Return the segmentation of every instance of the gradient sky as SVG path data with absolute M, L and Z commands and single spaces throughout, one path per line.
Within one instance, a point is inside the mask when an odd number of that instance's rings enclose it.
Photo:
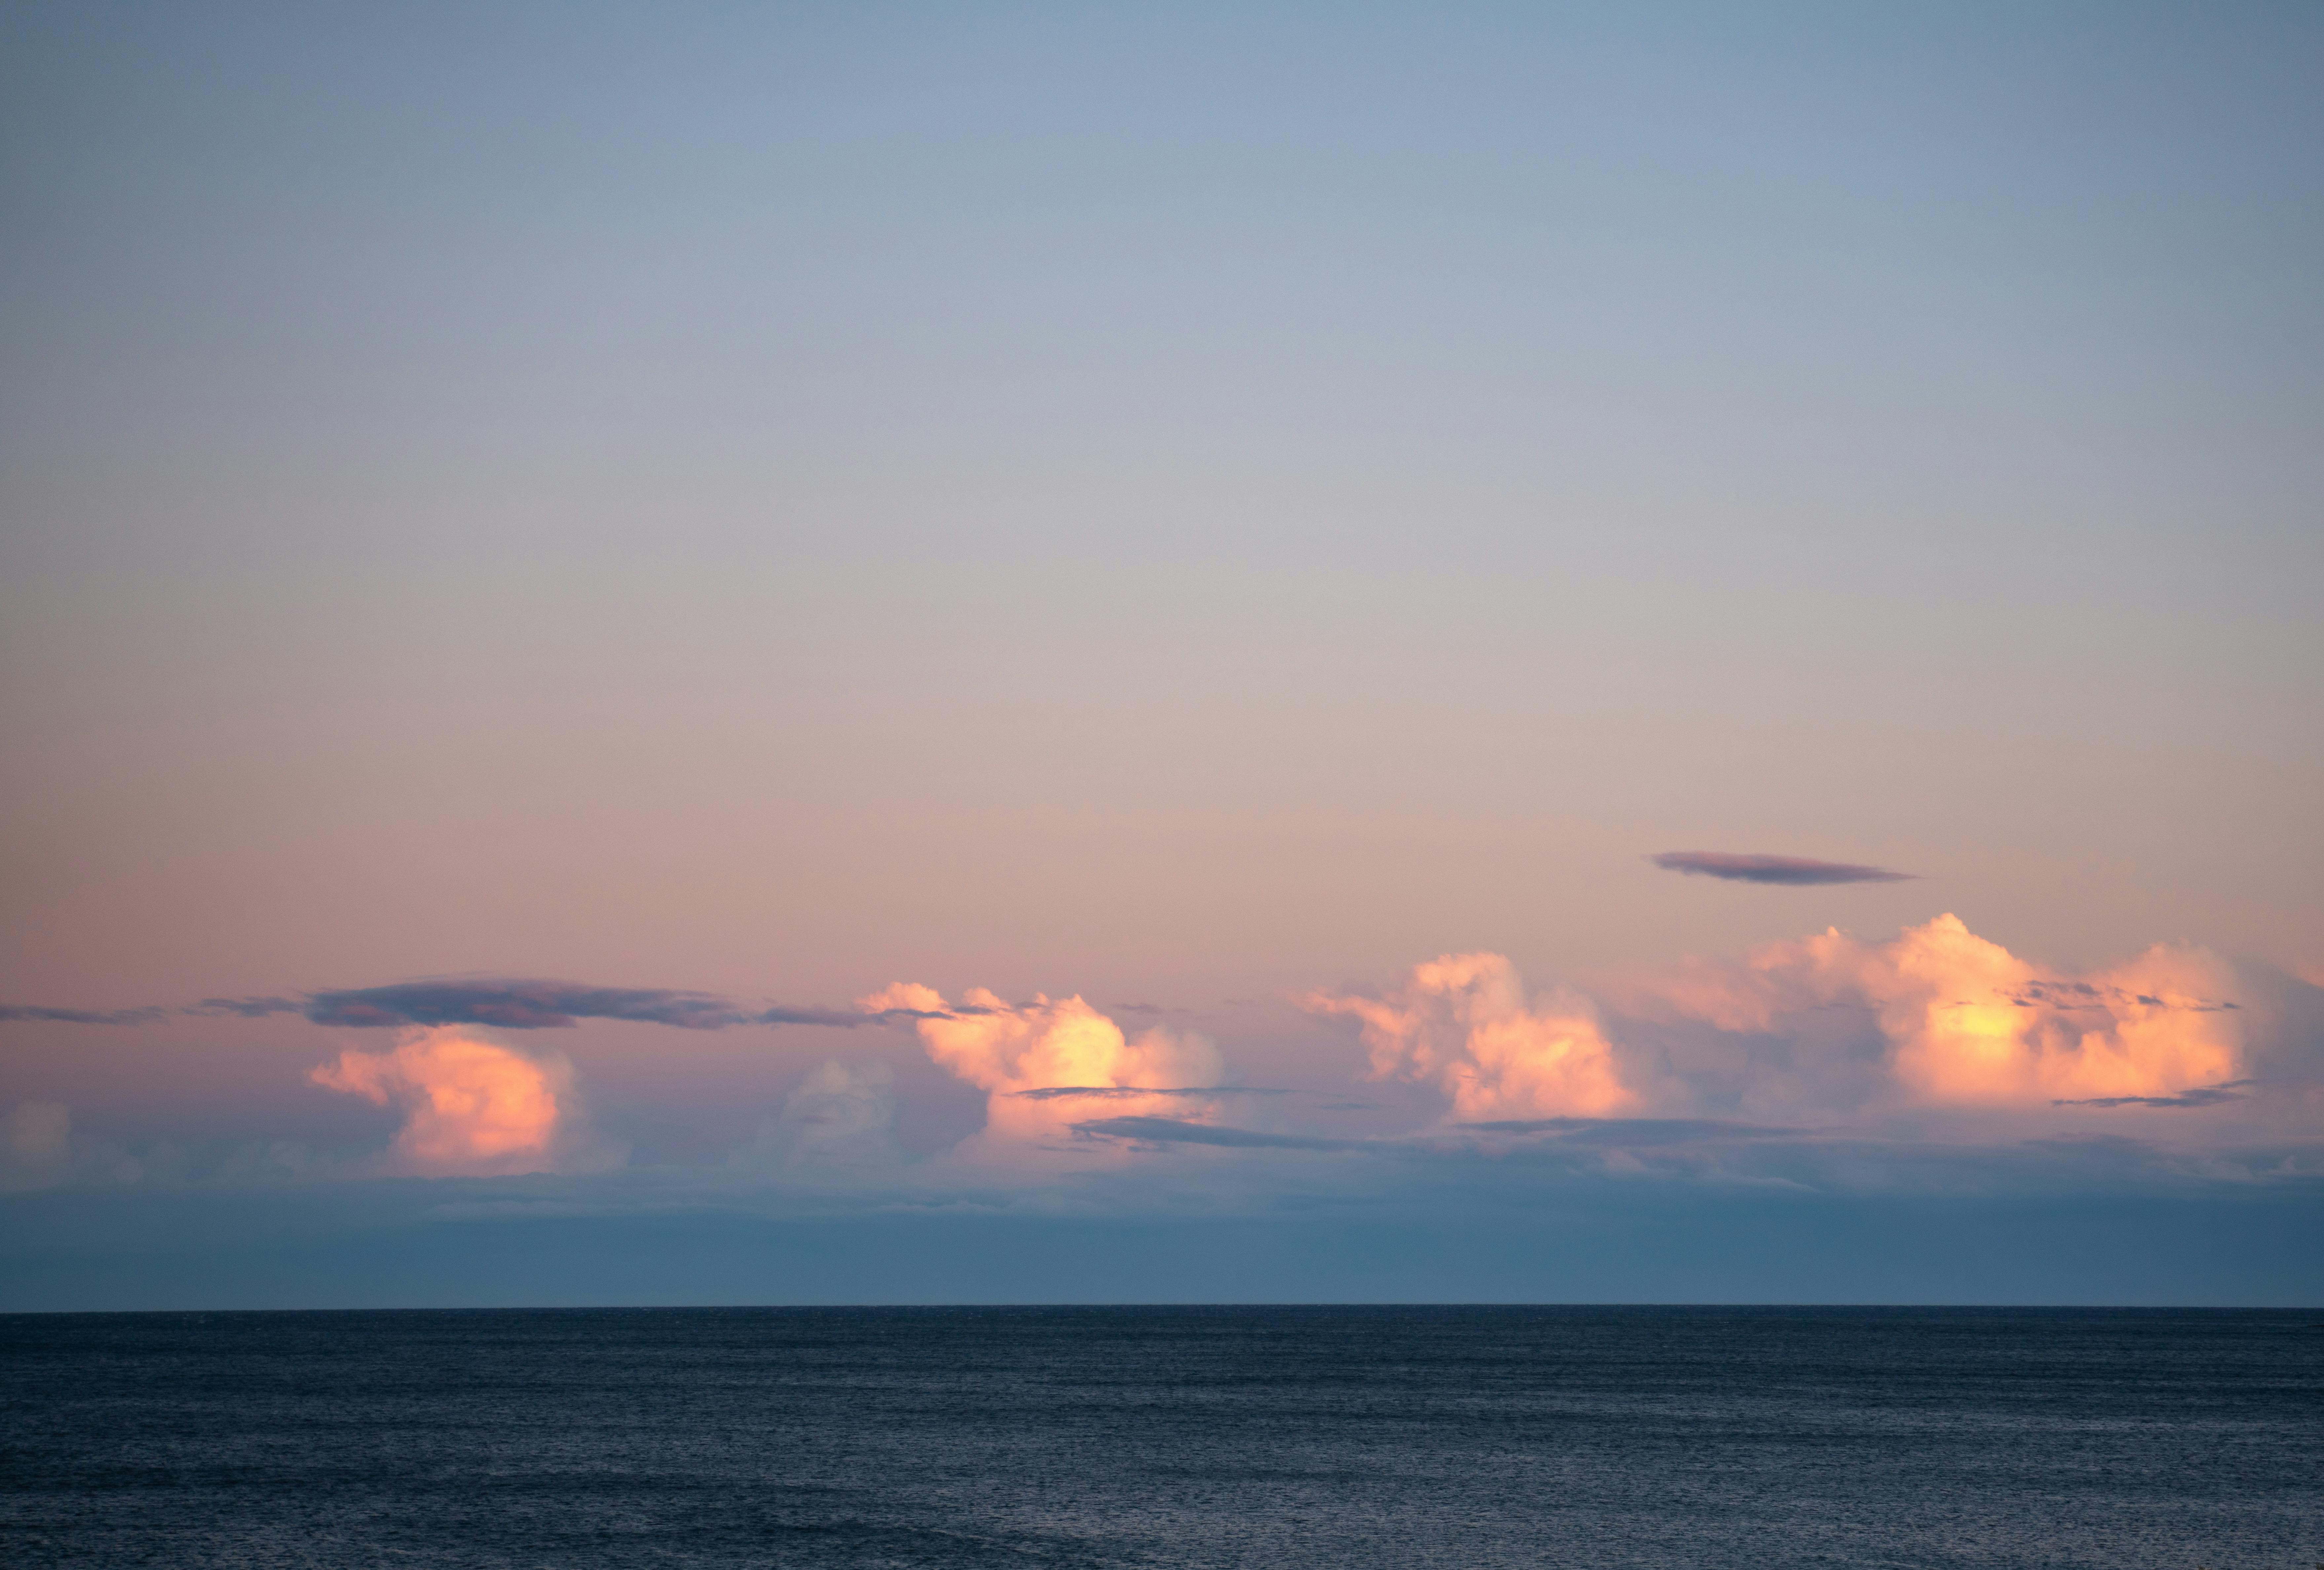
M 2324 15 L 2310 5 L 12 6 L 0 30 L 0 1307 L 366 1301 L 604 1301 L 711 1298 L 1499 1296 L 2214 1301 L 2323 1299 L 2324 1041 Z M 635 998 L 567 1025 L 509 1024 L 509 978 L 703 994 L 681 1026 Z M 372 989 L 451 976 L 471 990 L 399 1012 Z M 1426 1237 L 1468 1237 L 1490 1269 L 1453 1268 Z M 1751 854 L 1913 874 L 1847 880 Z M 1207 1096 L 1026 1097 L 1061 1085 Z

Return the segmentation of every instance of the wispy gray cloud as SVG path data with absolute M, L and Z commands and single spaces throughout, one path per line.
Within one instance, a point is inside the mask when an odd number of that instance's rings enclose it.
M 2248 1078 L 2193 1088 L 2173 1096 L 2120 1096 L 2053 1101 L 2052 1105 L 2112 1108 L 2133 1105 L 2151 1107 L 2200 1107 L 2247 1099 L 2236 1091 L 2255 1083 Z
M 315 1023 L 354 1027 L 475 1023 L 514 1030 L 571 1027 L 583 1018 L 643 1021 L 696 1030 L 715 1030 L 743 1022 L 746 1017 L 731 1001 L 712 994 L 666 990 L 595 987 L 564 982 L 503 979 L 410 982 L 370 988 L 320 992 L 310 996 L 304 1012 Z
M 97 1011 L 24 1005 L 0 1004 L 0 1021 L 52 1022 L 98 1025 L 129 1025 L 152 1022 L 165 1017 L 171 1011 L 157 1007 L 143 1007 L 107 1011 Z
M 1553 1136 L 1542 1147 L 1626 1148 L 1643 1151 L 1680 1146 L 1786 1141 L 1829 1131 L 1804 1128 L 1749 1124 L 1715 1120 L 1551 1118 L 1460 1123 L 1452 1126 L 1464 1132 Z M 1231 1147 L 1332 1151 L 1358 1150 L 1416 1157 L 1433 1150 L 1441 1156 L 1478 1148 L 1471 1141 L 1448 1144 L 1440 1140 L 1333 1138 L 1265 1132 L 1165 1117 L 1133 1115 L 1091 1120 L 1071 1125 L 1075 1133 L 1151 1143 L 1184 1143 Z
M 1041 1101 L 1066 1098 L 1102 1098 L 1113 1099 L 1162 1095 L 1197 1098 L 1210 1098 L 1227 1095 L 1271 1095 L 1291 1094 L 1287 1089 L 1277 1087 L 1226 1086 L 1201 1087 L 1074 1086 L 1048 1086 L 1007 1093 L 1012 1098 Z
M 515 1030 L 571 1027 L 585 1018 L 646 1022 L 688 1030 L 713 1030 L 744 1025 L 805 1025 L 847 1029 L 952 1015 L 899 1008 L 873 1011 L 779 1006 L 752 1010 L 718 994 L 687 991 L 598 987 L 567 982 L 502 978 L 461 978 L 318 993 L 308 1000 L 303 1011 L 315 1023 L 346 1026 L 473 1023 Z M 951 1012 L 981 1012 L 984 1010 L 964 1007 Z
M 1155 1143 L 1183 1143 L 1239 1148 L 1266 1148 L 1321 1150 L 1353 1149 L 1365 1141 L 1269 1133 L 1151 1116 L 1120 1116 L 1071 1124 L 1074 1133 Z
M 1649 858 L 1656 866 L 1685 874 L 1771 885 L 1799 886 L 1908 881 L 1918 875 L 1862 864 L 1836 863 L 1794 856 L 1698 851 L 1661 853 Z
M 1817 1131 L 1803 1128 L 1757 1125 L 1703 1119 L 1597 1119 L 1563 1117 L 1544 1119 L 1467 1122 L 1456 1126 L 1488 1132 L 1556 1135 L 1563 1143 L 1605 1145 L 1666 1145 L 1726 1140 L 1766 1140 L 1794 1137 Z
M 179 1011 L 184 1014 L 200 1017 L 235 1017 L 249 1019 L 263 1018 L 279 1014 L 304 1012 L 306 1005 L 299 1000 L 282 997 L 267 996 L 235 999 L 209 998 Z
M 892 1010 L 874 1013 L 808 1008 L 772 1007 L 760 1011 L 737 1014 L 733 1019 L 698 1028 L 715 1029 L 728 1023 L 773 1026 L 805 1025 L 850 1029 L 871 1023 L 889 1023 L 899 1020 L 936 1017 L 921 1011 Z
M 479 1024 L 511 1030 L 567 1028 L 591 1019 L 630 1020 L 706 1031 L 741 1026 L 807 1025 L 845 1029 L 990 1012 L 986 1008 L 964 1003 L 942 1011 L 897 1008 L 872 1011 L 783 1006 L 751 1008 L 717 994 L 690 991 L 604 987 L 563 981 L 498 977 L 462 977 L 407 982 L 364 988 L 327 990 L 299 996 L 209 997 L 178 1008 L 155 1006 L 105 1011 L 0 1004 L 0 1020 L 121 1026 L 151 1023 L 174 1015 L 252 1019 L 296 1013 L 317 1024 L 358 1028 L 415 1025 Z
M 2195 998 L 2168 998 L 2111 985 L 2103 986 L 2078 980 L 2036 980 L 2006 995 L 2016 1007 L 2045 1008 L 2064 1011 L 2112 1009 L 2123 1005 L 2172 1009 L 2190 1012 L 2207 1012 L 2240 1010 L 2241 1004 L 2232 1001 Z

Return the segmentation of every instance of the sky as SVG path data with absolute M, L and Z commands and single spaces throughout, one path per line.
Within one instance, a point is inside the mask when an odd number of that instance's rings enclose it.
M 1296 1300 L 2324 1302 L 2324 14 L 2300 5 L 21 5 L 0 15 L 0 1309 L 564 1302 Z

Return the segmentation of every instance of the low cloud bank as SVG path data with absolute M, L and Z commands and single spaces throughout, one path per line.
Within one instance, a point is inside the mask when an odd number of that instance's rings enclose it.
M 0 1193 L 19 1193 L 56 1187 L 116 1188 L 136 1184 L 149 1175 L 145 1164 L 109 1141 L 88 1138 L 75 1129 L 70 1108 L 62 1102 L 27 1099 L 0 1115 Z
M 893 1131 L 897 1114 L 893 1069 L 884 1062 L 829 1059 L 816 1067 L 787 1098 L 779 1114 L 762 1126 L 752 1145 L 734 1158 L 733 1165 L 770 1169 L 792 1176 L 863 1173 L 899 1167 L 907 1158 Z
M 496 1037 L 612 1019 L 698 1031 L 781 1023 L 908 1029 L 932 1064 L 983 1094 L 984 1125 L 966 1138 L 900 1105 L 894 1067 L 872 1051 L 815 1067 L 720 1169 L 730 1181 L 796 1183 L 809 1191 L 1036 1194 L 1084 1178 L 1131 1192 L 1151 1172 L 1185 1173 L 1183 1185 L 1288 1182 L 1304 1152 L 1348 1152 L 1348 1160 L 1306 1163 L 1334 1184 L 1360 1166 L 1478 1159 L 1817 1184 L 1847 1167 L 1911 1168 L 1904 1151 L 1985 1151 L 1997 1172 L 2014 1160 L 2073 1172 L 2211 1171 L 2243 1182 L 2300 1178 L 2324 1166 L 2324 991 L 2264 965 L 2237 965 L 2201 947 L 2163 944 L 2116 965 L 2070 971 L 2018 956 L 1949 913 L 1877 939 L 1831 928 L 1722 963 L 1691 960 L 1595 991 L 1531 990 L 1506 955 L 1442 954 L 1388 987 L 1307 993 L 1293 1002 L 1319 1019 L 1352 1021 L 1334 1057 L 1269 1058 L 1275 1085 L 1232 1085 L 1219 1047 L 1140 1003 L 1128 1028 L 1077 994 L 1015 1003 L 978 987 L 955 999 L 900 981 L 844 1009 L 747 1007 L 713 993 L 469 976 L 284 997 L 210 998 L 182 1011 L 7 1007 L 0 1019 L 97 1025 L 145 1023 L 171 1012 L 254 1019 L 290 1011 L 322 1024 L 397 1031 L 386 1048 L 350 1048 L 310 1072 L 308 1082 L 396 1112 L 392 1141 L 380 1159 L 273 1144 L 226 1165 L 298 1179 L 385 1172 L 440 1177 L 574 1174 L 620 1163 L 589 1134 L 568 1062 Z M 0 1129 L 0 1187 L 162 1181 L 199 1163 L 161 1141 L 134 1155 L 75 1130 L 61 1103 L 25 1102 Z M 1368 1104 L 1344 1099 L 1357 1076 L 1404 1085 Z M 1969 1157 L 1927 1157 L 1952 1183 Z

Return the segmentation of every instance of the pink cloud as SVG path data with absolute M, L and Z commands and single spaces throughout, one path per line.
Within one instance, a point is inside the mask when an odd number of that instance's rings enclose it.
M 522 1054 L 459 1026 L 414 1030 L 393 1048 L 379 1051 L 345 1050 L 336 1062 L 317 1067 L 308 1075 L 309 1083 L 400 1108 L 405 1118 L 391 1146 L 391 1164 L 401 1170 L 426 1176 L 500 1175 L 552 1170 L 574 1103 L 571 1068 L 560 1056 Z
M 1631 1109 L 1638 1099 L 1620 1080 L 1612 1051 L 1588 1002 L 1563 993 L 1529 1006 L 1517 972 L 1510 961 L 1499 954 L 1448 955 L 1416 967 L 1406 985 L 1382 998 L 1317 993 L 1298 1000 L 1310 1012 L 1355 1017 L 1370 1054 L 1370 1077 L 1434 1082 L 1451 1097 L 1452 1118 L 1463 1122 L 1563 1116 L 1606 1116 Z
M 970 988 L 956 1009 L 932 987 L 901 982 L 856 1002 L 866 1014 L 901 1011 L 920 1015 L 913 1026 L 931 1059 L 961 1079 L 988 1091 L 986 1141 L 1045 1143 L 1070 1138 L 1071 1123 L 1089 1115 L 1073 1098 L 1028 1094 L 1059 1089 L 1161 1090 L 1216 1086 L 1224 1068 L 1215 1046 L 1200 1035 L 1155 1026 L 1130 1038 L 1116 1022 L 1076 995 L 1056 1000 L 1039 994 L 1029 1003 L 1011 1004 L 984 988 Z M 1108 1113 L 1188 1116 L 1183 1097 L 1133 1094 L 1108 1097 Z
M 2231 996 L 2234 974 L 2223 960 L 2201 949 L 2159 945 L 2121 965 L 2077 975 L 2042 966 L 1971 932 L 1959 918 L 1945 913 L 1885 943 L 1867 943 L 1835 928 L 1803 939 L 1762 947 L 1738 970 L 1691 964 L 1648 988 L 1655 1012 L 1702 1020 L 1725 1030 L 1766 1030 L 1786 1013 L 1849 1002 L 1871 1009 L 1889 1046 L 1887 1068 L 1901 1089 L 1923 1104 L 1971 1106 L 2036 1105 L 2061 1100 L 2167 1097 L 2237 1077 L 2244 1065 L 2242 1012 Z

